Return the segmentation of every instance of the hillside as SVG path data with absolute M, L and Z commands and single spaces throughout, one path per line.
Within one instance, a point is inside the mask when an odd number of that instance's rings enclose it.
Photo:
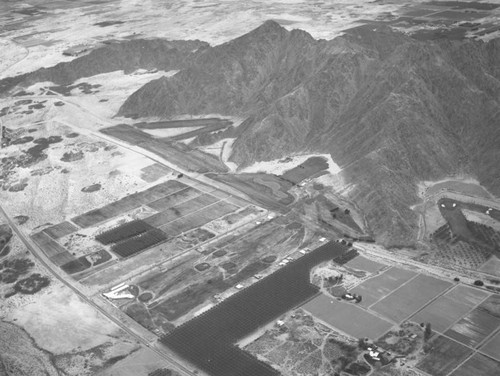
M 178 70 L 184 67 L 185 62 L 194 51 L 208 47 L 207 43 L 199 41 L 170 41 L 162 39 L 137 39 L 137 40 L 109 42 L 85 55 L 68 62 L 59 63 L 53 67 L 40 69 L 32 73 L 0 80 L 0 94 L 4 93 L 17 85 L 28 86 L 34 83 L 49 81 L 59 85 L 65 85 L 70 84 L 79 79 L 123 69 L 127 74 L 139 68 L 146 69 L 155 69 L 167 71 L 172 70 Z
M 171 79 L 161 79 L 149 83 L 136 92 L 124 104 L 117 115 L 161 116 L 166 117 L 183 114 L 217 113 L 250 117 L 252 121 L 239 136 L 234 144 L 232 160 L 243 166 L 258 161 L 275 159 L 297 152 L 328 152 L 343 169 L 343 177 L 354 186 L 349 195 L 367 215 L 367 219 L 378 240 L 389 246 L 412 245 L 416 237 L 417 217 L 408 207 L 417 202 L 416 183 L 421 180 L 432 180 L 462 172 L 473 174 L 492 192 L 500 194 L 500 173 L 496 167 L 500 161 L 500 131 L 498 111 L 500 99 L 500 41 L 418 41 L 383 26 L 367 25 L 348 30 L 345 35 L 330 41 L 315 40 L 304 31 L 289 31 L 270 21 L 253 31 L 228 43 L 201 51 L 190 59 L 187 67 Z

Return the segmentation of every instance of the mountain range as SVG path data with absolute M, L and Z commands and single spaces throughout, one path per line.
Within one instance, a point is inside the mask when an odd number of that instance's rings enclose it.
M 247 118 L 245 126 L 233 134 L 223 133 L 219 137 L 237 136 L 230 159 L 242 167 L 257 161 L 269 160 L 300 153 L 329 153 L 342 170 L 341 174 L 349 189 L 347 195 L 364 213 L 368 224 L 379 242 L 387 246 L 410 246 L 415 244 L 419 218 L 409 207 L 419 202 L 416 183 L 461 174 L 474 176 L 494 195 L 500 194 L 500 39 L 485 42 L 467 39 L 453 40 L 419 41 L 383 25 L 369 24 L 346 30 L 343 35 L 332 40 L 316 40 L 303 30 L 289 31 L 270 20 L 251 32 L 224 44 L 212 47 L 200 41 L 173 42 L 145 41 L 146 49 L 137 41 L 127 43 L 125 59 L 120 57 L 118 43 L 113 52 L 104 52 L 108 46 L 61 66 L 35 72 L 23 77 L 0 82 L 0 91 L 38 80 L 64 83 L 88 75 L 117 69 L 155 68 L 180 71 L 175 75 L 151 81 L 130 96 L 116 115 L 169 118 L 184 114 L 220 114 Z M 94 69 L 91 58 L 99 62 Z

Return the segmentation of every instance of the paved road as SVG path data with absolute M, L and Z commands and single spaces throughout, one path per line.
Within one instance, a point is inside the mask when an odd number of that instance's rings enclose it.
M 57 279 L 69 288 L 84 301 L 98 311 L 140 343 L 144 345 L 165 360 L 169 367 L 183 375 L 193 376 L 197 375 L 174 358 L 172 354 L 169 354 L 167 349 L 160 345 L 156 344 L 156 338 L 151 340 L 133 330 L 93 301 L 73 283 L 66 278 L 61 271 L 49 261 L 39 247 L 27 236 L 23 232 L 0 205 L 0 215 L 3 215 L 14 232 L 38 261 Z

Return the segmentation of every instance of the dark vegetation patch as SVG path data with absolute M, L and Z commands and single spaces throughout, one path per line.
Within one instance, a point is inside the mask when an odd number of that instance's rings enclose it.
M 16 145 L 28 143 L 34 140 L 34 138 L 30 136 L 25 136 L 14 140 L 9 143 L 12 145 Z
M 205 262 L 203 263 L 202 263 L 195 265 L 195 269 L 201 272 L 202 271 L 204 271 L 210 268 L 210 264 Z
M 71 274 L 77 273 L 85 270 L 91 267 L 91 263 L 89 262 L 85 256 L 84 256 L 77 259 L 70 261 L 67 263 L 61 266 L 61 269 L 66 272 L 66 273 Z
M 464 1 L 431 1 L 422 3 L 423 6 L 428 5 L 444 7 L 449 7 L 455 9 L 466 9 L 487 10 L 493 10 L 500 7 L 500 5 L 498 4 L 484 2 L 470 1 L 472 2 Z
M 22 225 L 28 221 L 29 219 L 29 217 L 24 215 L 18 215 L 13 218 L 17 223 L 18 225 Z
M 28 185 L 29 184 L 25 183 L 20 182 L 20 183 L 13 184 L 9 187 L 8 191 L 13 192 L 19 192 L 24 190 Z
M 65 104 L 66 103 L 59 101 L 57 101 L 53 104 L 56 106 L 61 107 L 59 106 L 64 106 Z
M 13 283 L 17 281 L 19 277 L 26 274 L 34 267 L 34 263 L 29 259 L 14 258 L 16 259 L 5 260 L 0 263 L 0 281 L 6 284 Z
M 35 7 L 30 7 L 28 8 L 27 8 L 15 10 L 12 12 L 15 13 L 23 15 L 33 16 L 38 15 L 43 13 L 37 8 Z
M 427 351 L 427 356 L 416 365 L 416 368 L 435 376 L 445 376 L 458 365 L 468 356 L 471 354 L 472 350 L 461 344 L 455 341 L 442 336 L 438 336 L 431 340 L 426 347 Z
M 35 273 L 27 278 L 18 281 L 14 286 L 14 291 L 23 294 L 27 294 L 31 295 L 34 294 L 50 284 L 50 279 L 37 273 Z
M 226 262 L 220 265 L 227 273 L 231 273 L 231 274 L 236 272 L 238 268 L 238 265 L 233 262 Z
M 151 122 L 147 123 L 145 122 L 135 123 L 134 126 L 140 129 L 164 129 L 175 128 L 188 127 L 205 126 L 203 127 L 218 125 L 223 124 L 226 126 L 233 124 L 230 120 L 217 118 L 205 118 L 203 119 L 198 119 L 176 120 L 167 121 Z
M 278 256 L 272 255 L 268 255 L 270 256 L 266 256 L 263 258 L 262 259 L 263 262 L 266 263 L 270 264 L 276 261 L 277 257 Z
M 70 138 L 75 138 L 79 136 L 79 133 L 73 132 L 66 134 L 65 137 Z
M 215 258 L 218 258 L 223 256 L 227 254 L 227 251 L 225 250 L 218 250 L 214 252 L 213 252 L 212 256 Z
M 72 162 L 76 161 L 81 160 L 84 158 L 84 154 L 83 151 L 78 151 L 74 152 L 70 151 L 71 152 L 65 152 L 61 158 L 61 161 L 66 162 Z
M 97 183 L 89 186 L 87 186 L 81 189 L 82 192 L 89 193 L 95 192 L 100 190 L 101 188 L 101 184 Z
M 299 165 L 285 172 L 281 176 L 281 178 L 295 185 L 308 178 L 315 175 L 320 172 L 325 170 L 329 168 L 328 161 L 323 157 L 311 157 Z
M 108 245 L 106 244 L 116 243 L 120 242 L 138 235 L 140 235 L 154 229 L 155 228 L 142 220 L 134 220 L 106 231 L 96 236 L 95 239 L 102 244 Z
M 352 260 L 360 254 L 354 249 L 350 249 L 349 251 L 338 257 L 334 259 L 334 262 L 340 265 L 343 265 Z
M 124 21 L 120 21 L 116 20 L 114 21 L 107 21 L 99 22 L 94 24 L 95 26 L 104 27 L 115 25 L 122 24 L 124 23 Z
M 278 371 L 235 346 L 235 342 L 311 297 L 318 293 L 318 288 L 310 284 L 309 277 L 310 270 L 313 266 L 339 255 L 345 251 L 345 247 L 337 243 L 329 243 L 305 255 L 296 261 L 287 265 L 265 278 L 223 301 L 201 315 L 178 327 L 160 339 L 163 343 L 182 356 L 211 375 L 224 376 L 255 376 L 279 375 Z
M 50 86 L 48 89 L 64 96 L 70 96 L 73 89 L 79 89 L 81 93 L 88 94 L 95 94 L 99 92 L 99 90 L 95 90 L 103 85 L 97 84 L 91 84 L 83 82 L 75 85 Z
M 13 234 L 12 230 L 9 225 L 5 224 L 1 224 L 0 227 L 0 248 L 1 248 L 6 245 L 10 240 L 12 238 Z
M 145 303 L 146 302 L 150 301 L 153 297 L 153 294 L 150 292 L 144 292 L 138 296 L 138 300 Z
M 11 249 L 9 245 L 4 245 L 2 250 L 2 246 L 0 246 L 0 258 L 7 256 L 10 252 Z
M 163 242 L 167 240 L 167 236 L 164 232 L 160 230 L 155 228 L 144 233 L 136 236 L 127 240 L 122 241 L 112 246 L 111 250 L 121 257 L 129 257 L 134 255 L 146 249 Z

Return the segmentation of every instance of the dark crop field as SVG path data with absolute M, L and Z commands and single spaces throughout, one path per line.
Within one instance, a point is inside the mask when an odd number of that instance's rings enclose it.
M 461 344 L 455 341 L 442 336 L 439 336 L 432 340 L 430 353 L 422 360 L 417 364 L 417 368 L 434 376 L 445 376 L 450 372 L 472 353 L 472 350 Z
M 117 138 L 130 144 L 138 146 L 152 152 L 169 161 L 188 170 L 201 173 L 214 172 L 227 172 L 227 167 L 214 156 L 189 147 L 181 143 L 176 143 L 161 139 L 156 139 L 141 130 L 125 124 L 121 124 L 99 130 L 105 134 Z
M 498 332 L 481 347 L 481 351 L 487 355 L 497 359 L 499 362 L 500 360 L 500 332 Z
M 346 251 L 346 247 L 338 243 L 328 243 L 291 263 L 272 274 L 225 300 L 211 309 L 175 329 L 161 339 L 163 343 L 201 369 L 214 376 L 270 376 L 279 375 L 279 372 L 247 353 L 236 347 L 234 343 L 269 322 L 318 293 L 318 288 L 309 282 L 309 272 L 311 268 L 319 263 L 340 255 Z
M 223 125 L 227 126 L 233 124 L 230 120 L 218 118 L 206 118 L 202 119 L 195 119 L 177 120 L 154 122 L 148 122 L 150 123 L 143 122 L 139 123 L 135 123 L 134 126 L 141 129 L 165 129 L 172 128 L 191 127 L 200 126 L 207 127 L 205 126 Z
M 142 220 L 133 220 L 133 221 L 126 223 L 104 232 L 96 236 L 95 239 L 101 243 L 105 245 L 122 241 L 149 231 L 154 227 Z
M 144 204 L 154 201 L 171 194 L 186 188 L 186 185 L 176 180 L 169 180 L 165 182 L 152 187 L 141 192 L 131 194 L 100 208 L 92 210 L 76 217 L 72 218 L 72 221 L 82 228 L 87 228 L 120 215 L 137 208 Z
M 142 234 L 127 240 L 118 243 L 112 246 L 111 250 L 117 254 L 122 257 L 129 257 L 135 254 L 144 250 L 167 240 L 167 236 L 161 230 L 153 229 Z
M 77 231 L 78 228 L 71 223 L 66 221 L 65 221 L 47 228 L 42 232 L 44 232 L 54 239 L 58 239 L 65 236 Z
M 299 165 L 287 171 L 281 175 L 281 178 L 295 185 L 306 179 L 319 173 L 319 172 L 327 170 L 329 166 L 327 160 L 323 157 L 311 157 Z
M 475 347 L 500 326 L 500 295 L 491 295 L 487 300 L 482 303 L 476 308 L 452 326 L 452 327 L 444 333 L 454 339 L 467 345 Z
M 500 362 L 494 360 L 488 357 L 478 353 L 476 353 L 462 365 L 450 375 L 452 376 L 471 376 L 475 375 L 486 376 L 496 376 L 500 375 Z
M 42 231 L 31 236 L 31 237 L 44 252 L 49 258 L 61 253 L 67 252 L 65 248 L 58 243 L 47 235 L 46 233 Z

